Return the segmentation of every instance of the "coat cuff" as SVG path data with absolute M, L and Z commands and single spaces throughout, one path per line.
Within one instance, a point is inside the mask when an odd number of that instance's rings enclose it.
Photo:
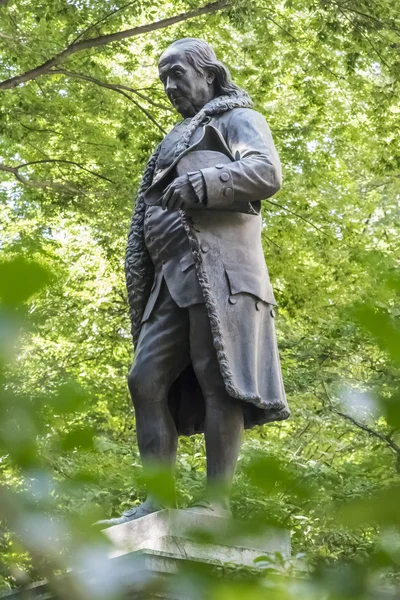
M 211 208 L 225 208 L 233 203 L 234 197 L 233 178 L 227 164 L 218 164 L 214 167 L 211 167 L 199 170 L 203 176 L 205 183 L 207 195 L 207 206 Z
M 189 172 L 188 177 L 191 185 L 196 195 L 199 202 L 205 205 L 207 200 L 206 189 L 204 179 L 202 174 L 199 170 L 194 172 Z

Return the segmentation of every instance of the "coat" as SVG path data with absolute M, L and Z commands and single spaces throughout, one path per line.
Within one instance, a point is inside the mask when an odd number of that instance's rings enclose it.
M 181 211 L 181 217 L 189 242 L 198 279 L 203 292 L 219 364 L 226 390 L 232 397 L 243 401 L 245 427 L 285 419 L 290 415 L 285 395 L 274 326 L 274 307 L 276 303 L 265 262 L 261 241 L 262 222 L 261 213 L 261 201 L 277 192 L 281 184 L 281 167 L 269 128 L 263 116 L 250 108 L 247 99 L 220 97 L 208 104 L 192 120 L 185 145 L 178 145 L 177 155 L 191 147 L 203 135 L 205 126 L 214 127 L 225 141 L 234 161 L 201 169 L 207 192 L 207 207 L 195 210 Z M 145 208 L 144 195 L 152 182 L 157 158 L 157 150 L 147 166 L 136 204 L 128 241 L 126 264 L 127 285 L 131 311 L 134 345 L 140 333 L 141 320 L 150 292 L 154 271 L 144 243 L 143 226 Z M 170 389 L 169 405 L 180 434 L 189 434 L 202 431 L 204 426 L 204 402 L 193 371 L 189 367 Z

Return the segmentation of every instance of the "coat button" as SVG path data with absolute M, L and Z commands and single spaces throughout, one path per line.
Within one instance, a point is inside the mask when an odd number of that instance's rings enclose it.
M 274 309 L 271 309 L 270 313 L 273 318 L 275 318 L 275 313 Z
M 218 169 L 222 169 L 224 166 L 224 164 L 217 164 L 216 167 Z
M 223 172 L 220 176 L 220 179 L 225 182 L 227 182 L 230 178 L 229 174 L 227 172 Z
M 237 303 L 237 298 L 235 298 L 235 297 L 231 295 L 229 298 L 229 303 L 233 305 Z
M 255 306 L 256 310 L 259 311 L 260 311 L 261 307 L 261 303 L 260 301 L 256 301 Z
M 225 197 L 228 197 L 232 196 L 233 192 L 233 188 L 229 187 L 228 187 L 226 188 L 225 188 L 223 193 Z
M 204 253 L 208 252 L 209 248 L 209 245 L 207 243 L 203 243 L 202 245 L 201 243 L 201 251 Z

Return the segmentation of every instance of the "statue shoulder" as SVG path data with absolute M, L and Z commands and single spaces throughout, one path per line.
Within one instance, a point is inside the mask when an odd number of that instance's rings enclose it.
M 239 130 L 245 128 L 258 129 L 259 127 L 263 131 L 269 129 L 266 119 L 261 113 L 251 108 L 237 107 L 238 108 L 233 108 L 219 115 L 217 115 L 215 121 L 217 126 L 225 131 L 232 130 Z
M 271 137 L 271 131 L 265 117 L 259 112 L 251 108 L 235 108 L 230 110 L 224 123 L 224 129 L 228 137 L 248 138 L 256 135 L 268 139 Z
M 229 117 L 229 123 L 241 122 L 262 123 L 266 123 L 265 117 L 259 112 L 252 108 L 238 107 L 239 108 L 234 108 L 228 111 Z

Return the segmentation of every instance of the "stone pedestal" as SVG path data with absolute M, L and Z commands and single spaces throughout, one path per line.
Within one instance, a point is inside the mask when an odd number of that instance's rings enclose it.
M 109 557 L 113 559 L 134 553 L 141 553 L 146 559 L 146 568 L 159 573 L 176 573 L 179 569 L 179 563 L 186 561 L 194 561 L 219 566 L 230 564 L 240 566 L 255 567 L 254 559 L 262 555 L 273 555 L 278 552 L 285 557 L 289 556 L 291 551 L 290 532 L 286 530 L 271 529 L 248 533 L 245 524 L 226 518 L 187 511 L 166 509 L 127 523 L 109 528 L 103 531 L 113 544 L 114 549 Z

